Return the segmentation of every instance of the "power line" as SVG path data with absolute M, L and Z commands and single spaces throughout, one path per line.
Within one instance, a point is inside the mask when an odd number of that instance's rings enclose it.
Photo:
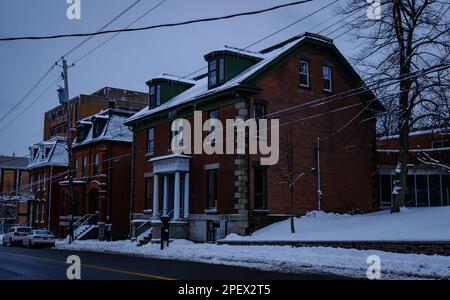
M 270 34 L 264 37 L 249 45 L 242 49 L 247 49 L 281 32 L 304 20 L 325 9 L 338 2 L 338 0 L 336 0 L 328 4 L 301 18 Z
M 98 30 L 97 33 L 100 32 L 113 23 L 122 16 L 130 10 L 140 2 L 141 2 L 141 0 L 137 0 L 128 7 L 107 23 Z M 68 51 L 62 56 L 65 57 L 69 55 L 74 51 L 80 47 L 94 37 L 94 35 L 90 35 L 92 36 L 89 36 L 84 40 L 80 43 Z
M 312 16 L 318 12 L 323 10 L 327 8 L 338 1 L 339 0 L 337 0 L 333 2 L 324 6 L 323 6 L 317 10 L 307 15 L 302 17 L 291 23 L 279 29 L 254 42 L 242 49 L 245 50 L 279 33 L 308 18 Z M 187 78 L 205 69 L 207 69 L 207 67 L 202 67 L 180 78 L 183 78 L 181 79 Z
M 60 76 L 58 76 L 58 78 L 54 81 L 39 95 L 23 110 L 13 119 L 3 127 L 0 129 L 0 133 L 4 131 L 6 129 L 12 124 L 29 109 L 30 109 L 32 105 L 33 105 L 42 97 L 60 80 Z
M 20 37 L 0 38 L 0 41 L 30 40 L 55 39 L 69 37 L 81 37 L 88 36 L 101 35 L 120 32 L 128 32 L 141 31 L 159 28 L 163 28 L 181 26 L 191 24 L 224 20 L 243 16 L 247 16 L 261 14 L 263 13 L 301 4 L 314 1 L 315 0 L 303 0 L 275 6 L 264 9 L 233 14 L 217 17 L 204 18 L 185 21 L 179 22 L 162 24 L 154 25 L 143 27 L 112 30 L 101 31 L 88 33 L 65 34 L 42 36 L 26 36 Z
M 49 70 L 44 73 L 40 78 L 32 87 L 16 104 L 4 115 L 0 118 L 0 122 L 1 122 L 5 119 L 22 103 L 26 100 L 26 98 L 30 96 L 30 95 L 38 86 L 51 72 L 53 69 L 53 65 Z
M 76 59 L 75 59 L 74 63 L 76 63 L 83 59 L 101 47 L 120 34 L 122 32 L 117 32 L 112 36 L 107 39 L 94 48 L 89 51 L 80 57 Z M 152 7 L 143 14 L 136 19 L 131 23 L 124 28 L 127 29 L 136 23 L 147 15 L 168 0 L 163 0 L 159 2 L 159 3 Z M 92 37 L 91 35 L 90 39 Z

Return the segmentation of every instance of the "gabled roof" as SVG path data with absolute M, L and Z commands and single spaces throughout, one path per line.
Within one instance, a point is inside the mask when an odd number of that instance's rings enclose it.
M 26 169 L 33 169 L 41 167 L 50 166 L 59 166 L 68 167 L 68 159 L 67 146 L 65 138 L 56 137 L 46 141 L 42 141 L 37 143 L 30 146 L 30 156 L 29 163 Z
M 132 132 L 123 124 L 126 119 L 130 117 L 132 113 L 128 111 L 108 109 L 99 113 L 86 118 L 76 123 L 76 127 L 84 125 L 90 125 L 85 139 L 79 143 L 75 140 L 73 143 L 74 148 L 84 145 L 100 141 L 132 142 L 133 138 Z M 98 136 L 94 138 L 93 133 L 94 128 L 92 126 L 95 119 L 101 119 L 106 122 L 106 123 L 102 131 Z
M 356 72 L 334 45 L 332 40 L 316 34 L 306 33 L 302 35 L 296 36 L 284 42 L 263 50 L 257 53 L 251 55 L 260 59 L 260 60 L 235 77 L 221 85 L 214 88 L 208 89 L 208 80 L 207 75 L 203 77 L 199 76 L 194 85 L 190 88 L 162 104 L 156 107 L 151 108 L 147 107 L 141 110 L 125 121 L 125 124 L 129 125 L 138 120 L 169 109 L 201 99 L 211 97 L 217 94 L 239 87 L 246 87 L 250 81 L 268 69 L 273 64 L 274 64 L 306 41 L 317 42 L 330 47 L 339 57 L 344 63 L 345 66 L 350 70 L 350 74 L 358 83 L 363 84 L 362 80 Z M 221 50 L 228 51 L 239 52 L 240 50 L 236 48 L 232 49 L 229 47 Z M 241 50 L 243 54 L 248 54 L 246 50 Z

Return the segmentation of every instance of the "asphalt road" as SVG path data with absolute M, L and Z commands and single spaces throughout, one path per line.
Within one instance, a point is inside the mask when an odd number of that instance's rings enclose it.
M 65 280 L 67 268 L 66 260 L 69 255 L 78 255 L 81 260 L 81 279 L 88 280 L 170 280 L 178 279 L 183 280 L 290 280 L 313 279 L 346 279 L 335 275 L 306 273 L 298 274 L 289 274 L 274 272 L 268 272 L 239 267 L 180 261 L 136 257 L 113 254 L 55 250 L 51 249 L 36 249 L 0 246 L 0 280 Z

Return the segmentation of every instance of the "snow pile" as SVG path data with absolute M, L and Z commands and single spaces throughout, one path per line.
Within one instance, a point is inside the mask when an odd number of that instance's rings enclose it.
M 450 279 L 450 257 L 409 254 L 400 254 L 368 250 L 339 249 L 320 247 L 310 247 L 294 248 L 286 246 L 236 246 L 205 244 L 197 244 L 183 240 L 176 240 L 167 248 L 161 251 L 159 244 L 147 244 L 139 248 L 135 242 L 125 241 L 108 242 L 90 241 L 77 241 L 71 245 L 64 242 L 57 242 L 56 249 L 113 253 L 164 259 L 184 260 L 208 263 L 238 266 L 270 271 L 293 272 L 333 273 L 339 275 L 360 278 L 366 278 L 367 265 L 367 258 L 371 255 L 378 255 L 381 259 L 381 279 Z
M 285 240 L 312 241 L 450 241 L 450 206 L 446 207 L 418 208 L 402 209 L 401 213 L 396 214 L 392 214 L 388 211 L 381 211 L 373 213 L 361 215 L 335 214 L 329 214 L 321 212 L 310 212 L 306 216 L 295 219 L 295 225 L 296 233 L 291 235 L 290 226 L 290 219 L 270 225 L 255 232 L 250 236 L 242 237 L 235 235 L 228 235 L 225 240 L 230 241 L 234 240 L 263 241 L 281 241 Z
M 3 238 L 4 234 L 0 234 L 0 245 L 4 244 L 3 243 Z

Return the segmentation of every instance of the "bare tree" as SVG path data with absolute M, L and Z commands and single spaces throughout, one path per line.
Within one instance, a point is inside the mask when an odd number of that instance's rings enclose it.
M 297 150 L 299 146 L 296 140 L 294 140 L 293 130 L 291 124 L 288 124 L 284 131 L 284 135 L 280 137 L 280 145 L 284 152 L 284 156 L 277 165 L 277 170 L 279 176 L 282 180 L 281 184 L 286 184 L 288 188 L 290 203 L 290 221 L 291 233 L 295 233 L 295 202 L 296 198 L 295 193 L 295 186 L 298 181 L 305 175 L 315 170 L 315 167 L 305 172 L 300 171 L 300 169 L 297 165 L 296 155 L 298 154 L 296 150 Z
M 409 144 L 408 140 L 411 130 L 419 126 L 436 127 L 449 126 L 449 72 L 450 40 L 449 36 L 450 28 L 450 5 L 449 1 L 427 0 L 383 0 L 380 9 L 380 14 L 370 18 L 366 13 L 376 1 L 369 4 L 364 0 L 350 0 L 347 4 L 339 9 L 339 13 L 347 16 L 360 10 L 363 15 L 356 18 L 346 25 L 360 43 L 360 51 L 352 60 L 360 68 L 367 80 L 378 82 L 380 86 L 388 82 L 394 83 L 381 89 L 373 88 L 378 95 L 383 94 L 398 93 L 398 97 L 384 104 L 389 110 L 380 120 L 378 128 L 388 134 L 395 132 L 399 134 L 400 151 L 393 191 L 394 197 L 391 208 L 391 212 L 400 212 L 400 207 L 404 206 L 407 189 L 407 178 L 409 159 Z

